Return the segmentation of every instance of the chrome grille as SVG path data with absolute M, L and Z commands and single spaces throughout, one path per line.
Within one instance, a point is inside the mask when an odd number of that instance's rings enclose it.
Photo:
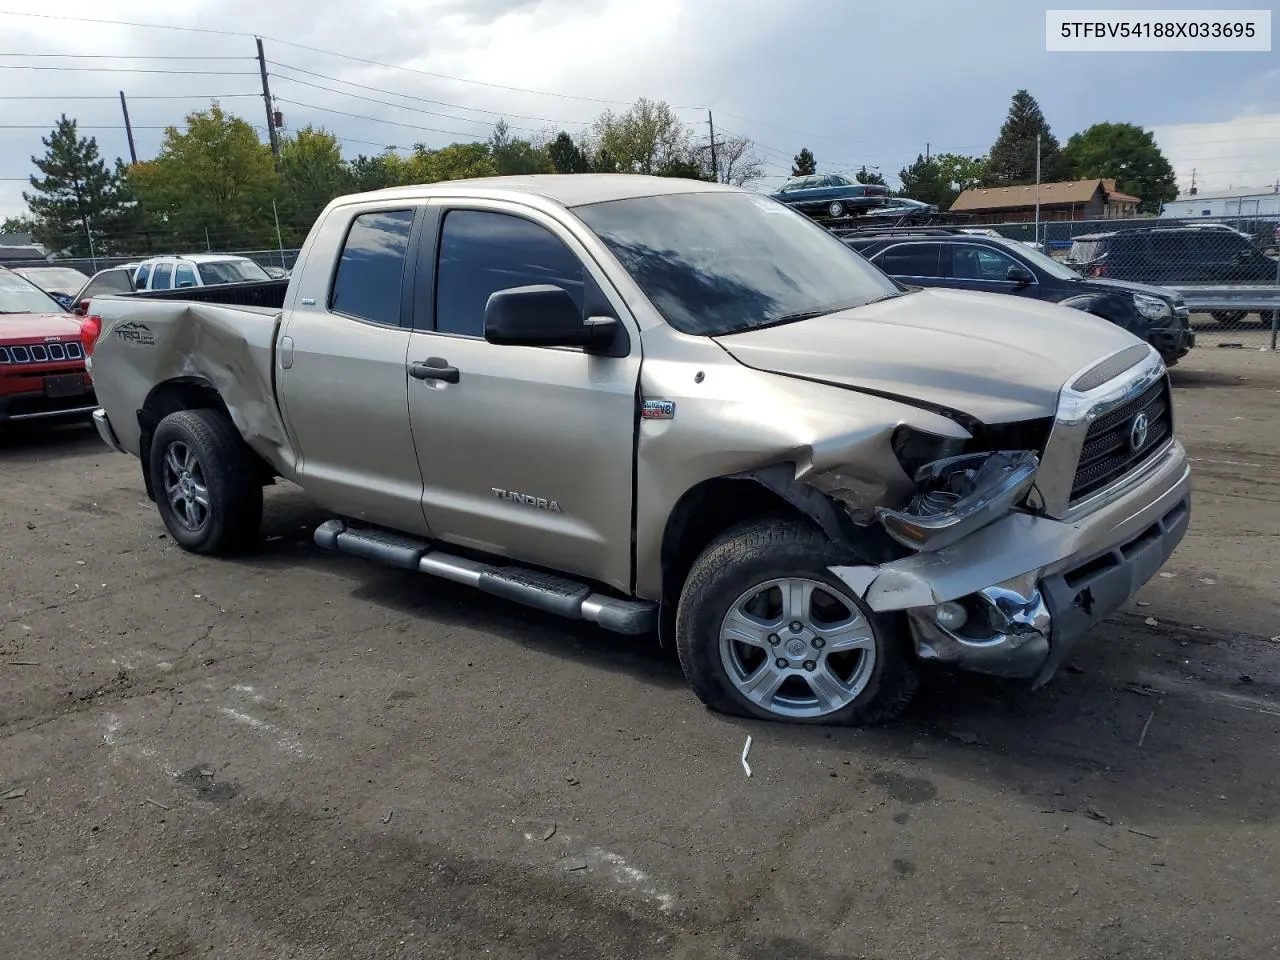
M 1136 397 L 1092 422 L 1088 429 L 1077 465 L 1071 492 L 1071 501 L 1075 502 L 1107 486 L 1139 466 L 1163 446 L 1172 434 L 1172 410 L 1169 383 L 1165 375 Z M 1146 435 L 1140 444 L 1135 444 L 1137 419 L 1144 413 L 1147 419 Z
M 83 350 L 79 343 L 73 341 L 61 343 L 18 345 L 0 348 L 0 364 L 17 364 L 73 361 L 83 359 Z

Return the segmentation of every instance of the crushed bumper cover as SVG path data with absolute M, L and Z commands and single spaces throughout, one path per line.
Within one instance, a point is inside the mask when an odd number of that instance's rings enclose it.
M 92 421 L 100 437 L 109 448 L 119 453 L 127 453 L 114 433 L 104 408 L 96 408 L 92 414 Z
M 1011 514 L 940 551 L 918 554 L 879 566 L 831 567 L 831 571 L 877 611 L 901 611 L 907 613 L 919 657 L 971 670 L 1033 681 L 1038 686 L 1050 680 L 1080 637 L 1120 608 L 1160 569 L 1186 533 L 1190 517 L 1190 473 L 1182 445 L 1175 441 L 1117 498 L 1086 515 L 1066 522 L 1022 513 Z M 941 626 L 935 615 L 939 605 L 951 600 L 986 607 L 1002 628 L 976 640 Z

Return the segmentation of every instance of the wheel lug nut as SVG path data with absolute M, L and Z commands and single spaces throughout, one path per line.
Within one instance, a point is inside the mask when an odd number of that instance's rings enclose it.
M 795 621 L 790 624 L 790 628 L 791 632 L 795 633 L 799 633 L 803 629 L 803 625 L 799 621 Z
M 777 667 L 785 669 L 790 666 L 789 662 L 784 658 L 778 658 L 776 662 Z
M 803 665 L 806 671 L 813 671 L 816 667 L 815 661 L 811 660 L 806 660 Z
M 820 649 L 824 647 L 825 643 L 824 639 L 820 637 L 813 638 L 812 644 L 815 649 Z
M 777 646 L 780 642 L 780 637 L 776 634 L 770 634 L 768 637 L 768 642 L 772 645 Z

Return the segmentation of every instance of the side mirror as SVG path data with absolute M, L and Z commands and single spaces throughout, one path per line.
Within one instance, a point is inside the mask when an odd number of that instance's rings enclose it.
M 87 299 L 79 301 L 73 308 L 72 312 L 78 316 L 85 316 L 88 310 L 90 301 Z
M 1016 265 L 1009 268 L 1006 275 L 1006 280 L 1017 283 L 1020 286 L 1026 286 L 1034 282 L 1034 275 L 1024 267 Z
M 490 295 L 486 305 L 484 324 L 485 341 L 498 345 L 547 346 L 578 346 L 586 349 L 607 347 L 614 339 L 618 321 L 611 317 L 592 318 L 586 321 L 570 294 L 562 288 L 552 285 L 533 285 L 497 291 Z

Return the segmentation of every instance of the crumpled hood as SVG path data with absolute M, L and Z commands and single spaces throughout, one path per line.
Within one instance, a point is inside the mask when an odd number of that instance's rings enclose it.
M 63 341 L 80 339 L 81 325 L 73 315 L 62 313 L 49 313 L 47 314 L 0 314 L 0 344 L 41 342 L 47 337 L 55 337 Z
M 1141 341 L 1113 324 L 1077 310 L 1010 295 L 927 289 L 864 306 L 794 323 L 717 337 L 716 341 L 739 362 L 756 369 L 890 395 L 923 404 L 957 410 L 986 423 L 1010 422 L 1054 415 L 1059 391 L 1075 373 L 1110 354 Z

